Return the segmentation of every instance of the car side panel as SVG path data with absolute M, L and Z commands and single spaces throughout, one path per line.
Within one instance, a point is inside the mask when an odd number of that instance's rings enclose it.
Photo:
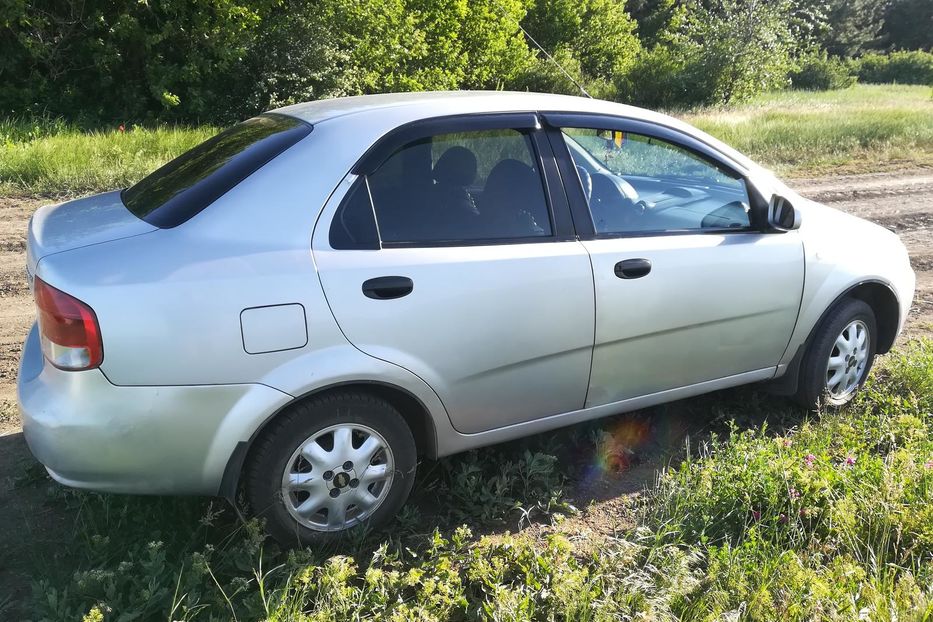
M 792 203 L 801 211 L 802 221 L 800 232 L 805 249 L 807 273 L 798 322 L 781 362 L 783 367 L 788 365 L 811 333 L 822 315 L 842 293 L 861 283 L 872 281 L 888 285 L 897 297 L 899 308 L 899 332 L 903 326 L 914 296 L 915 279 L 906 250 L 896 234 L 874 224 L 793 194 Z
M 742 233 L 651 236 L 584 241 L 593 258 L 597 297 L 596 341 L 587 407 L 600 405 L 722 378 L 778 365 L 796 322 L 804 276 L 803 252 L 797 232 L 783 234 Z M 651 272 L 640 279 L 619 279 L 614 272 L 616 262 L 631 258 L 647 258 L 652 264 Z
M 356 347 L 378 359 L 394 362 L 423 380 L 438 394 L 457 432 L 474 433 L 581 408 L 584 402 L 592 352 L 594 306 L 591 264 L 585 249 L 576 241 L 475 246 L 368 250 L 331 250 L 328 243 L 330 219 L 353 181 L 351 176 L 343 182 L 324 211 L 314 235 L 314 252 L 324 290 L 341 330 Z M 415 289 L 407 296 L 394 300 L 373 300 L 363 296 L 361 285 L 366 279 L 392 275 L 412 277 Z

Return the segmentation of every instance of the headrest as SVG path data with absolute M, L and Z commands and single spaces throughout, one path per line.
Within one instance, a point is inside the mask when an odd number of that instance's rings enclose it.
M 433 173 L 434 180 L 439 184 L 466 187 L 474 182 L 477 172 L 477 160 L 475 155 L 467 148 L 460 146 L 454 146 L 447 149 L 440 157 L 434 166 Z
M 491 192 L 522 192 L 518 188 L 524 189 L 528 187 L 529 182 L 536 182 L 536 175 L 531 167 L 515 159 L 506 159 L 495 165 L 487 178 L 484 194 Z

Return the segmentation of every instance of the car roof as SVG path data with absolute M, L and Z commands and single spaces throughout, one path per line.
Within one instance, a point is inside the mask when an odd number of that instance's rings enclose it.
M 646 110 L 599 100 L 573 96 L 525 92 L 493 91 L 437 91 L 431 92 L 396 93 L 357 96 L 326 99 L 296 104 L 277 109 L 271 112 L 291 115 L 313 124 L 344 115 L 374 112 L 388 108 L 430 106 L 443 115 L 462 114 L 473 112 L 498 112 L 548 110 L 591 112 L 613 112 L 617 114 L 624 109 L 631 116 L 653 115 L 657 114 Z
M 642 108 L 597 99 L 565 95 L 528 92 L 493 91 L 435 91 L 429 92 L 394 93 L 325 99 L 291 105 L 270 111 L 295 117 L 313 125 L 352 115 L 362 122 L 361 117 L 375 115 L 391 110 L 406 109 L 412 118 L 427 118 L 461 114 L 511 112 L 572 112 L 613 115 L 659 124 L 681 131 L 713 146 L 748 168 L 757 166 L 745 156 L 711 136 L 671 116 Z

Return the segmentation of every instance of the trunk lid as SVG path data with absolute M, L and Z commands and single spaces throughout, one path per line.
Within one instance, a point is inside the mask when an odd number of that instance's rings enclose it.
M 27 275 L 31 286 L 38 262 L 45 256 L 86 246 L 147 233 L 157 230 L 155 226 L 140 219 L 127 210 L 120 198 L 120 191 L 114 191 L 56 204 L 44 206 L 36 211 L 30 220 L 28 231 L 27 256 Z

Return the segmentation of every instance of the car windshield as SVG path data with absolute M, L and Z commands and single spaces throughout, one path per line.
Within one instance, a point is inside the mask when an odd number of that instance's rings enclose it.
M 122 192 L 123 203 L 133 214 L 151 224 L 164 229 L 180 225 L 198 213 L 255 171 L 310 133 L 311 126 L 297 119 L 285 115 L 267 114 L 247 120 L 224 131 L 178 157 Z

